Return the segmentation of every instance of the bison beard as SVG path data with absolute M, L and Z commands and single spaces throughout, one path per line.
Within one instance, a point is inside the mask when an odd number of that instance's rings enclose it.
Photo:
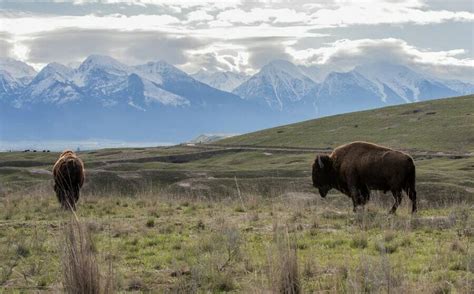
M 402 200 L 402 191 L 405 191 L 412 203 L 412 213 L 417 210 L 415 182 L 415 166 L 412 158 L 407 154 L 384 147 L 369 143 L 363 142 L 354 142 L 336 148 L 329 156 L 322 155 L 317 157 L 313 164 L 312 177 L 314 187 L 318 188 L 320 195 L 324 198 L 330 189 L 334 188 L 347 195 L 352 199 L 354 212 L 359 205 L 363 206 L 370 200 L 370 190 L 391 191 L 395 200 L 394 204 L 389 213 L 395 213 Z
M 82 161 L 76 156 L 74 152 L 68 150 L 63 152 L 53 167 L 54 185 L 54 189 L 59 202 L 64 209 L 76 209 L 76 204 L 79 198 L 80 188 L 82 187 L 84 180 L 84 167 Z

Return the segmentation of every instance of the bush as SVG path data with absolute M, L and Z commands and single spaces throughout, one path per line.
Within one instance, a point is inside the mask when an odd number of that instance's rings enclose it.
M 146 227 L 151 228 L 155 226 L 155 222 L 154 219 L 148 219 L 146 223 Z

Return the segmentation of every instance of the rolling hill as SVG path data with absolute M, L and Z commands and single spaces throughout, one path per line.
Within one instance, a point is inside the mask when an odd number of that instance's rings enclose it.
M 397 148 L 414 150 L 464 152 L 474 152 L 474 95 L 407 104 L 322 118 L 278 127 L 224 139 L 215 143 L 219 145 L 248 146 L 296 147 L 307 148 L 330 148 L 352 141 L 361 140 L 373 142 Z

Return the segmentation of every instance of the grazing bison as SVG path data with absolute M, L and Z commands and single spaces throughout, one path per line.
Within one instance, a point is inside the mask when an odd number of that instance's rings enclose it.
M 406 192 L 412 203 L 412 213 L 417 210 L 415 183 L 415 167 L 413 159 L 407 154 L 374 144 L 363 142 L 354 142 L 336 148 L 329 156 L 323 155 L 317 156 L 313 164 L 312 175 L 313 186 L 319 189 L 320 195 L 324 198 L 330 189 L 334 188 L 347 195 L 352 199 L 354 211 L 358 205 L 365 205 L 370 198 L 370 191 L 373 190 L 391 191 L 395 200 L 394 204 L 389 213 L 395 213 L 402 199 L 402 190 Z
M 80 189 L 84 182 L 84 168 L 83 163 L 76 155 L 73 151 L 65 150 L 60 156 L 53 168 L 53 174 L 55 183 L 54 188 L 59 202 L 64 209 L 71 209 L 75 210 L 75 206 L 79 198 Z

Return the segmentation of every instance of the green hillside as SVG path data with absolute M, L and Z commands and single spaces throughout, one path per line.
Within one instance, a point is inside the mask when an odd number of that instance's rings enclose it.
M 274 128 L 225 139 L 215 143 L 221 145 L 234 145 L 319 148 L 334 147 L 352 141 L 360 140 L 373 142 L 401 149 L 458 152 L 474 152 L 474 95 L 464 96 L 395 106 L 372 110 L 332 116 Z

